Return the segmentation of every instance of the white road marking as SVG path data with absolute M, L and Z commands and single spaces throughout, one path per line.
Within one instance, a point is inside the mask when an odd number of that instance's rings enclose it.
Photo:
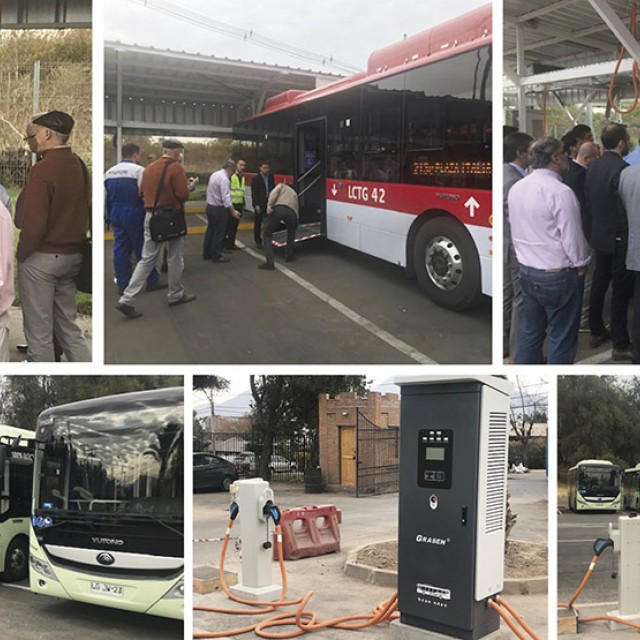
M 306 280 L 282 265 L 276 263 L 275 268 L 283 274 L 320 299 L 344 316 L 403 354 L 421 364 L 438 364 L 436 361 L 373 323 Z M 264 256 L 251 249 L 239 241 L 235 243 L 248 254 L 262 261 Z M 199 218 L 204 219 L 201 215 L 197 214 Z
M 0 585 L 0 586 L 10 588 L 19 589 L 27 591 L 31 591 L 29 587 L 27 586 L 20 585 L 8 583 L 4 583 Z

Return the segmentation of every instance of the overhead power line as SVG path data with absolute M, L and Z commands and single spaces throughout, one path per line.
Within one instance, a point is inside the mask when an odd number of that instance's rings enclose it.
M 217 32 L 232 38 L 244 41 L 266 49 L 286 54 L 295 58 L 319 64 L 324 67 L 330 67 L 350 74 L 362 71 L 362 69 L 348 63 L 342 62 L 333 57 L 312 52 L 256 33 L 253 29 L 247 30 L 198 13 L 164 0 L 128 0 L 131 2 L 173 17 L 179 20 L 207 30 Z

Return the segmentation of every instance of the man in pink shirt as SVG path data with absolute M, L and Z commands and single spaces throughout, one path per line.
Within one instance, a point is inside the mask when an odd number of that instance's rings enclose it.
M 9 352 L 9 328 L 10 322 L 9 311 L 14 300 L 13 244 L 14 238 L 13 222 L 9 213 L 5 206 L 0 202 L 0 362 L 8 362 L 10 357 Z
M 520 329 L 516 362 L 520 364 L 539 364 L 543 362 L 543 346 L 546 334 L 548 345 L 548 364 L 572 364 L 577 353 L 579 321 L 582 298 L 582 278 L 589 262 L 588 247 L 583 233 L 578 199 L 570 187 L 563 183 L 562 177 L 566 172 L 569 160 L 563 152 L 562 142 L 549 137 L 535 140 L 529 149 L 532 173 L 514 184 L 507 197 L 512 239 L 518 263 L 523 294 L 523 317 Z

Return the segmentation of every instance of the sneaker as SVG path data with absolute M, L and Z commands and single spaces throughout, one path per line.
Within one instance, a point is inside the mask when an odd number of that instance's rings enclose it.
M 591 348 L 597 348 L 603 344 L 607 341 L 611 339 L 611 335 L 609 331 L 605 329 L 604 333 L 597 335 L 591 335 L 590 341 L 589 343 Z
M 275 266 L 271 264 L 267 263 L 264 263 L 258 266 L 258 268 L 262 270 L 275 270 Z
M 196 295 L 192 294 L 183 294 L 183 296 L 179 299 L 178 300 L 169 302 L 169 306 L 175 306 L 188 303 L 193 301 L 196 300 Z
M 135 319 L 141 317 L 142 313 L 136 311 L 132 305 L 124 303 L 118 302 L 116 304 L 116 309 L 126 316 L 127 318 L 131 319 Z
M 146 292 L 161 290 L 169 288 L 167 283 L 161 283 L 159 280 L 152 283 L 148 283 L 146 287 Z
M 230 262 L 230 258 L 225 256 L 219 256 L 221 257 L 212 259 L 212 262 L 215 263 L 226 263 Z

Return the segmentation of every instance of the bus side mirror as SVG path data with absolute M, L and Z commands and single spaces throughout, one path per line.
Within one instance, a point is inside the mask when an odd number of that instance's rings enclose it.
M 0 478 L 4 476 L 5 470 L 6 462 L 8 458 L 8 447 L 5 445 L 0 445 Z

